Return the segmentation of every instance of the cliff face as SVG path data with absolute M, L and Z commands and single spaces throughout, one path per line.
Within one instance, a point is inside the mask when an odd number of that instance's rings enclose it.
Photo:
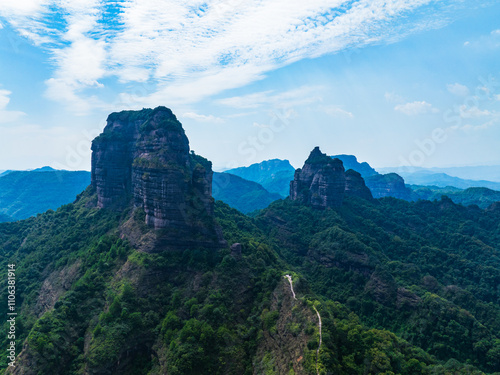
M 316 147 L 310 154 L 302 169 L 298 168 L 295 172 L 294 179 L 290 184 L 290 198 L 319 209 L 323 209 L 329 207 L 337 207 L 341 206 L 343 200 L 345 188 L 345 174 L 342 162 L 338 159 L 333 159 L 324 154 Z
M 94 140 L 92 146 L 92 162 L 91 183 L 96 189 L 99 207 L 121 209 L 132 204 L 137 208 L 142 208 L 145 213 L 145 222 L 156 229 L 166 228 L 175 230 L 179 233 L 185 232 L 187 237 L 193 237 L 193 222 L 209 218 L 213 215 L 212 182 L 212 174 L 211 163 L 205 159 L 190 152 L 188 140 L 180 123 L 170 109 L 163 107 L 153 109 L 144 109 L 140 111 L 124 111 L 110 115 L 103 133 Z
M 365 184 L 365 182 L 361 174 L 351 169 L 350 169 L 345 172 L 346 183 L 345 188 L 345 194 L 348 195 L 355 196 L 369 200 L 373 198 L 372 194 L 369 188 Z
M 374 198 L 390 197 L 394 197 L 400 199 L 408 200 L 412 200 L 412 193 L 410 189 L 405 186 L 404 178 L 395 173 L 388 173 L 390 174 L 378 175 L 370 176 L 365 179 L 367 185 L 371 191 Z

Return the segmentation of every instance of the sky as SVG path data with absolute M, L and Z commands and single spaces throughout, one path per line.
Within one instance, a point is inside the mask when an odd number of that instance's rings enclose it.
M 192 149 L 212 161 L 216 171 L 276 158 L 286 159 L 299 168 L 315 145 L 328 155 L 352 154 L 376 167 L 418 166 L 429 167 L 500 165 L 500 1 L 441 0 L 348 0 L 216 0 L 212 1 L 144 0 L 103 1 L 97 0 L 0 0 L 0 169 L 34 169 L 46 165 L 59 169 L 90 170 L 90 141 L 103 130 L 109 112 L 166 106 L 172 109 L 185 128 Z

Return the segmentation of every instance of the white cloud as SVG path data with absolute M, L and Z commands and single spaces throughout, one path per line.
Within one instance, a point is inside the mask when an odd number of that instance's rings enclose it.
M 495 95 L 495 99 L 498 101 L 500 101 L 500 94 L 496 94 L 498 95 Z
M 96 108 L 104 108 L 105 106 L 96 96 L 86 97 L 85 98 L 78 95 L 78 92 L 86 86 L 76 81 L 68 80 L 61 78 L 51 78 L 45 81 L 46 88 L 45 96 L 49 99 L 61 102 L 68 106 L 76 115 L 85 115 Z
M 267 98 L 272 96 L 273 91 L 266 91 L 262 92 L 259 92 L 242 96 L 231 97 L 217 100 L 216 102 L 219 104 L 235 108 L 247 109 L 252 108 L 258 108 L 263 105 L 268 103 Z
M 461 105 L 459 108 L 459 113 L 462 118 L 476 118 L 480 117 L 493 115 L 493 113 L 487 110 L 481 110 L 477 107 L 476 106 L 472 107 L 468 107 L 467 105 Z
M 353 118 L 354 116 L 352 113 L 342 109 L 338 106 L 330 105 L 328 106 L 321 106 L 320 109 L 321 109 L 327 114 L 335 118 Z
M 35 15 L 43 10 L 51 1 L 49 0 L 22 0 L 20 1 L 2 1 L 0 13 L 2 16 L 12 18 L 14 17 L 31 16 Z
M 216 103 L 226 106 L 243 109 L 257 108 L 270 105 L 274 107 L 290 107 L 304 105 L 322 101 L 322 97 L 318 94 L 325 88 L 321 86 L 311 86 L 305 85 L 295 89 L 277 93 L 275 91 L 271 90 L 259 92 L 242 96 L 231 97 L 217 100 Z
M 395 106 L 394 110 L 405 114 L 406 115 L 411 116 L 429 113 L 436 113 L 440 111 L 431 105 L 431 104 L 424 101 L 417 101 Z
M 500 29 L 495 29 L 488 33 L 480 36 L 471 40 L 465 42 L 464 45 L 466 47 L 476 49 L 496 49 L 500 47 Z
M 401 96 L 397 94 L 393 93 L 386 92 L 384 95 L 384 97 L 387 102 L 394 103 L 401 103 L 405 101 L 405 99 Z
M 186 112 L 180 117 L 189 118 L 195 120 L 199 122 L 219 123 L 223 123 L 226 122 L 222 118 L 211 115 L 206 115 L 198 114 L 194 112 Z
M 14 122 L 26 114 L 20 111 L 12 111 L 6 109 L 10 101 L 10 97 L 11 93 L 10 91 L 4 89 L 0 89 L 0 123 L 5 123 Z
M 481 131 L 488 129 L 493 126 L 494 126 L 497 121 L 496 119 L 493 119 L 480 125 L 464 124 L 466 125 L 460 126 L 453 126 L 448 129 L 450 129 L 455 131 L 459 130 L 464 132 L 467 133 L 471 133 Z
M 193 102 L 227 89 L 238 87 L 263 78 L 267 72 L 304 58 L 310 58 L 376 43 L 391 42 L 410 33 L 440 26 L 443 22 L 437 22 L 440 6 L 426 7 L 432 0 L 355 0 L 311 0 L 306 2 L 297 0 L 249 1 L 234 0 L 184 1 L 168 0 L 125 0 L 112 5 L 103 0 L 24 0 L 1 5 L 0 14 L 20 33 L 49 50 L 54 57 L 56 72 L 52 78 L 67 82 L 73 94 L 86 101 L 85 89 L 94 86 L 104 77 L 114 76 L 123 82 L 144 82 L 149 79 L 157 80 L 156 90 L 136 99 L 137 103 Z M 50 22 L 54 12 L 65 18 L 61 23 Z M 414 21 L 408 21 L 411 13 L 419 14 Z
M 466 86 L 458 83 L 453 83 L 455 84 L 448 84 L 447 87 L 448 91 L 453 94 L 459 96 L 466 96 L 468 95 L 470 91 L 469 90 Z

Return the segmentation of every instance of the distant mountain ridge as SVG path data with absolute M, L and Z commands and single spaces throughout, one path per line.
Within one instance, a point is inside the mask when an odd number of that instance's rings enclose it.
M 289 196 L 290 182 L 294 178 L 295 169 L 288 160 L 274 159 L 253 164 L 247 167 L 241 167 L 230 169 L 225 172 L 241 177 L 247 180 L 256 182 L 263 186 L 268 191 L 271 193 L 278 193 L 282 198 Z
M 330 157 L 340 159 L 343 163 L 345 170 L 352 169 L 357 172 L 360 173 L 363 178 L 370 177 L 368 176 L 378 175 L 379 173 L 366 162 L 358 162 L 357 158 L 353 155 L 340 154 L 338 155 L 334 155 Z
M 500 182 L 489 181 L 485 180 L 470 180 L 452 176 L 445 173 L 429 173 L 425 171 L 422 171 L 413 173 L 405 172 L 399 172 L 398 174 L 404 178 L 407 184 L 434 186 L 443 187 L 452 186 L 457 188 L 466 189 L 472 187 L 482 187 L 494 190 L 500 190 Z
M 374 198 L 393 197 L 409 201 L 424 200 L 438 200 L 444 195 L 448 196 L 454 203 L 466 205 L 477 205 L 483 209 L 500 200 L 500 182 L 466 180 L 441 173 L 431 173 L 426 170 L 418 170 L 414 173 L 407 172 L 380 174 L 366 162 L 360 163 L 355 156 L 342 154 L 330 157 L 342 160 L 346 174 L 349 169 L 360 174 L 364 182 Z M 89 172 L 81 171 L 62 171 L 46 166 L 26 171 L 5 170 L 0 175 L 0 222 L 20 220 L 71 202 L 89 183 Z M 295 169 L 288 160 L 272 159 L 246 167 L 240 167 L 221 173 L 214 173 L 212 186 L 214 198 L 222 201 L 244 213 L 266 208 L 272 201 L 288 197 L 290 190 L 290 183 L 294 178 Z
M 379 172 L 384 173 L 394 172 L 402 175 L 407 173 L 430 174 L 435 174 L 444 173 L 450 176 L 468 180 L 480 181 L 480 180 L 496 182 L 500 182 L 500 165 L 491 165 L 487 166 L 481 166 L 448 167 L 435 167 L 429 168 L 408 166 L 396 167 L 388 167 L 378 168 Z
M 261 185 L 256 182 L 247 180 L 238 176 L 228 173 L 222 173 L 214 172 L 213 176 L 212 193 L 214 199 L 223 201 L 232 207 L 244 213 L 248 213 L 260 209 L 266 208 L 272 202 L 283 197 L 276 193 L 272 193 L 268 191 Z
M 27 171 L 7 171 L 0 175 L 0 215 L 0 221 L 12 221 L 25 219 L 51 209 L 55 210 L 62 205 L 73 202 L 78 194 L 82 192 L 90 183 L 90 172 L 84 171 L 73 171 L 55 170 L 49 167 L 45 167 L 37 170 Z

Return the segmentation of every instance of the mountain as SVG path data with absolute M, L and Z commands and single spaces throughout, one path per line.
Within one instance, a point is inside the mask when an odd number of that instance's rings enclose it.
M 483 209 L 487 208 L 492 204 L 500 201 L 500 191 L 496 191 L 485 188 L 477 187 L 479 188 L 469 188 L 464 190 L 452 187 L 441 188 L 433 186 L 427 186 L 409 185 L 415 195 L 420 199 L 431 200 L 439 200 L 444 195 L 451 199 L 454 203 L 461 204 L 465 206 L 472 205 L 476 205 Z
M 405 180 L 408 184 L 417 185 L 444 187 L 450 186 L 462 189 L 466 189 L 470 187 L 483 187 L 494 190 L 500 190 L 500 182 L 496 182 L 483 180 L 467 180 L 450 176 L 444 173 L 436 173 L 418 172 L 412 173 L 398 172 Z
M 291 198 L 275 201 L 252 218 L 211 197 L 212 175 L 210 162 L 189 150 L 189 143 L 180 123 L 168 108 L 112 113 L 102 134 L 92 142 L 92 183 L 74 202 L 22 221 L 0 224 L 0 265 L 15 282 L 15 305 L 0 304 L 0 314 L 16 313 L 16 318 L 0 322 L 0 343 L 8 354 L 0 357 L 0 374 L 133 374 L 137 375 L 266 374 L 493 374 L 500 371 L 500 258 L 499 205 L 494 205 L 487 210 L 457 205 L 450 200 L 408 202 L 395 198 L 365 199 L 347 192 L 346 186 L 363 186 L 355 173 L 349 183 L 342 163 L 315 150 L 295 174 Z M 0 289 L 0 299 L 8 302 L 11 288 L 5 282 Z M 15 340 L 7 336 L 15 327 Z
M 247 167 L 241 167 L 228 170 L 226 172 L 243 178 L 247 180 L 256 182 L 263 186 L 268 192 L 280 194 L 284 198 L 289 195 L 290 186 L 290 182 L 293 178 L 295 170 L 288 160 L 273 159 L 253 164 Z
M 32 172 L 49 172 L 56 171 L 55 169 L 49 166 L 45 166 L 40 168 L 34 169 L 33 168 Z
M 97 207 L 121 210 L 131 206 L 141 208 L 147 225 L 163 231 L 157 231 L 154 240 L 147 234 L 149 245 L 148 250 L 153 252 L 160 248 L 176 249 L 194 247 L 217 248 L 225 244 L 219 229 L 215 224 L 213 216 L 212 175 L 211 162 L 189 150 L 189 142 L 182 126 L 170 109 L 163 107 L 138 111 L 124 111 L 109 115 L 104 132 L 92 141 L 92 159 L 91 186 L 95 189 L 97 198 Z M 141 232 L 131 235 L 139 243 L 144 240 Z
M 370 176 L 365 179 L 366 185 L 370 190 L 374 198 L 392 197 L 406 200 L 410 201 L 415 199 L 410 188 L 406 187 L 404 179 L 396 173 L 390 173 L 388 174 L 379 174 Z
M 295 171 L 294 179 L 290 185 L 290 199 L 310 206 L 317 209 L 322 209 L 341 206 L 346 188 L 346 181 L 344 168 L 342 162 L 338 159 L 333 159 L 320 151 L 319 147 L 315 147 L 311 152 L 303 167 Z
M 256 210 L 265 208 L 272 202 L 283 197 L 276 193 L 270 193 L 259 184 L 255 182 L 246 180 L 238 176 L 227 173 L 214 173 L 213 178 L 212 192 L 215 199 L 223 201 L 232 207 L 244 213 L 248 213 Z
M 1 213 L 0 214 L 0 222 L 4 222 L 15 221 L 13 218 L 5 214 Z
M 439 174 L 443 173 L 453 177 L 468 180 L 481 181 L 500 182 L 500 165 L 492 165 L 490 166 L 477 166 L 455 167 L 441 167 L 443 168 L 436 167 L 432 168 L 414 167 L 395 167 L 379 168 L 379 171 L 385 173 L 395 172 L 401 174 L 410 174 L 414 173 L 419 174 Z
M 0 221 L 4 221 L 21 220 L 46 211 L 50 209 L 54 210 L 62 205 L 74 201 L 77 195 L 81 193 L 90 184 L 90 173 L 85 171 L 57 171 L 52 169 L 48 170 L 23 171 L 10 171 L 0 175 L 0 213 L 7 216 L 0 217 Z
M 344 166 L 345 170 L 351 169 L 361 174 L 362 178 L 380 174 L 374 169 L 366 162 L 359 163 L 357 159 L 354 155 L 349 155 L 341 154 L 339 155 L 330 156 L 333 158 L 336 158 L 342 161 Z
M 405 180 L 399 175 L 395 173 L 381 174 L 374 169 L 366 162 L 359 163 L 357 159 L 354 155 L 339 154 L 330 157 L 341 160 L 344 166 L 345 170 L 352 170 L 359 173 L 364 180 L 363 184 L 370 189 L 370 195 L 366 192 L 363 193 L 365 198 L 374 197 L 374 198 L 393 197 L 406 200 L 414 200 L 415 198 L 410 191 L 405 185 Z

